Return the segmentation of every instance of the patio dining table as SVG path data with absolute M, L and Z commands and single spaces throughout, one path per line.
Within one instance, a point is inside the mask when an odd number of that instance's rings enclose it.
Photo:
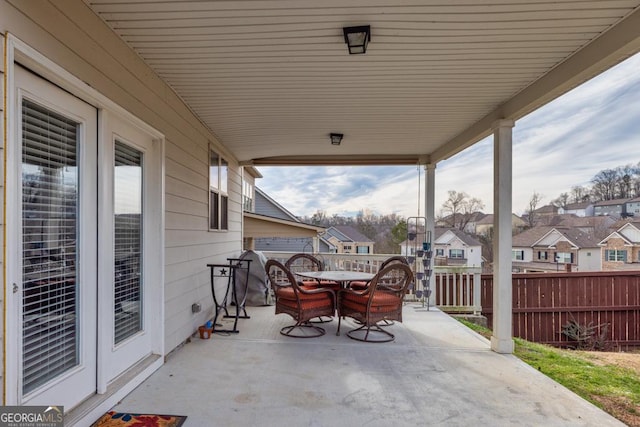
M 308 271 L 296 272 L 295 274 L 299 276 L 314 279 L 320 283 L 320 281 L 331 281 L 340 283 L 341 288 L 345 288 L 351 281 L 362 281 L 367 282 L 371 280 L 375 275 L 371 273 L 352 271 L 331 271 Z

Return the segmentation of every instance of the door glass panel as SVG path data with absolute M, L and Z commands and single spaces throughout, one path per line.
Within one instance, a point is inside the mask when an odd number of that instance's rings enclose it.
M 78 263 L 77 243 L 78 215 L 78 172 L 77 163 L 79 123 L 25 99 L 22 103 L 22 217 L 23 251 L 22 257 L 23 311 L 22 349 L 23 353 L 23 394 L 27 394 L 52 379 L 79 364 L 78 288 L 76 267 Z
M 142 330 L 142 279 L 141 275 L 142 255 L 142 153 L 135 149 L 120 142 L 116 141 L 115 146 L 115 165 L 114 176 L 115 268 L 114 287 L 115 345 Z

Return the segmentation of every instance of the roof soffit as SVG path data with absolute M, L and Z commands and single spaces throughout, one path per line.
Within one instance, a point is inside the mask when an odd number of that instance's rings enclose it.
M 491 133 L 492 124 L 499 119 L 517 119 L 634 53 L 640 50 L 640 0 L 620 0 L 604 2 L 518 0 L 499 2 L 407 2 L 333 0 L 319 5 L 315 2 L 288 3 L 276 0 L 256 2 L 191 2 L 151 1 L 133 3 L 108 0 L 93 0 L 87 4 L 164 80 L 233 155 L 243 164 L 410 164 L 442 161 Z M 366 55 L 347 56 L 340 27 L 356 22 L 372 25 L 372 41 Z M 328 133 L 336 130 L 346 135 L 342 145 L 335 148 L 328 143 Z

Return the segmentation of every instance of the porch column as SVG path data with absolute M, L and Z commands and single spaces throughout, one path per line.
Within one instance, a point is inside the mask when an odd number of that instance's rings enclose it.
M 435 224 L 435 172 L 436 164 L 429 163 L 425 165 L 425 205 L 426 229 L 431 235 L 431 246 L 430 250 L 435 251 L 433 247 Z M 431 273 L 429 281 L 431 290 L 431 294 L 429 298 L 429 305 L 431 306 L 435 305 L 435 274 L 433 268 L 435 252 L 433 252 L 433 255 L 431 259 Z
M 500 120 L 493 123 L 494 137 L 494 197 L 493 208 L 494 212 L 493 261 L 493 330 L 491 340 L 492 350 L 499 353 L 513 353 L 514 345 L 512 334 L 512 178 L 512 129 L 514 125 L 514 120 Z

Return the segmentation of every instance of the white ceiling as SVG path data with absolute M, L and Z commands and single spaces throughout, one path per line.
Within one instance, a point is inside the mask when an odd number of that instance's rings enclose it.
M 216 136 L 241 162 L 257 164 L 401 163 L 436 162 L 450 156 L 490 133 L 491 125 L 497 118 L 517 119 L 587 79 L 640 50 L 640 0 L 445 0 L 255 0 L 225 1 L 85 0 L 175 91 Z M 371 43 L 365 55 L 348 55 L 341 28 L 354 25 L 372 25 Z M 341 147 L 330 145 L 329 132 L 345 133 Z

